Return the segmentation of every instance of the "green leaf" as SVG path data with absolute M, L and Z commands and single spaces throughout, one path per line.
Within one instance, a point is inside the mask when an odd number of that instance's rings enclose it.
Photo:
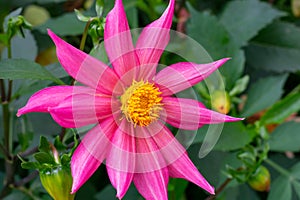
M 255 113 L 269 107 L 277 101 L 281 96 L 283 92 L 283 88 L 287 75 L 283 74 L 285 75 L 275 76 L 270 76 L 266 78 L 262 78 L 253 84 L 250 88 L 248 94 L 247 100 L 244 107 L 241 115 L 246 117 L 250 116 Z
M 272 133 L 270 137 L 269 144 L 270 142 L 270 150 L 275 151 L 283 152 L 288 151 L 293 151 L 295 152 L 300 150 L 300 123 L 295 122 L 291 121 L 292 122 L 288 122 L 284 123 L 276 128 Z
M 96 0 L 96 8 L 95 9 L 98 17 L 101 17 L 103 15 L 104 1 L 102 0 Z
M 82 14 L 79 10 L 75 9 L 74 10 L 78 20 L 82 21 L 83 22 L 88 22 L 90 18 L 91 17 L 88 17 Z
M 40 138 L 40 143 L 38 148 L 40 152 L 48 153 L 51 152 L 51 148 L 49 143 L 46 137 L 42 136 Z
M 235 122 L 231 123 L 225 123 L 223 128 L 222 133 L 215 147 L 214 146 L 214 150 L 220 150 L 225 151 L 236 150 L 245 146 L 251 142 L 255 134 L 254 131 L 245 127 L 242 122 Z
M 54 144 L 55 148 L 59 151 L 64 151 L 68 148 L 60 141 L 60 136 L 56 136 L 55 141 L 54 139 Z
M 288 95 L 283 99 L 274 104 L 262 117 L 260 121 L 262 125 L 274 123 L 279 124 L 281 123 L 288 117 L 292 114 L 299 111 L 300 109 L 300 95 L 299 91 L 295 91 L 297 92 L 293 92 Z
M 188 185 L 188 181 L 187 181 L 183 179 L 171 179 L 169 182 L 168 189 L 169 197 L 172 197 L 172 199 L 177 200 L 181 200 L 183 198 L 185 190 L 186 189 Z
M 296 179 L 300 180 L 300 162 L 296 163 L 298 164 L 293 165 L 293 167 L 291 169 L 291 175 Z
M 22 162 L 21 165 L 22 168 L 27 169 L 39 169 L 41 166 L 41 164 L 37 162 Z
M 47 21 L 47 22 L 40 26 L 36 27 L 34 27 L 46 35 L 48 27 L 50 29 L 57 34 L 61 36 L 74 35 L 79 35 L 83 32 L 85 25 L 86 24 L 78 20 L 75 13 L 67 13 L 56 18 L 52 18 Z
M 0 78 L 3 79 L 9 79 L 13 80 L 16 79 L 31 79 L 46 80 L 50 80 L 58 84 L 64 84 L 61 80 L 53 76 L 53 75 L 40 65 L 36 63 L 33 61 L 22 59 L 6 59 L 1 61 L 0 62 Z
M 295 180 L 292 184 L 295 192 L 299 200 L 300 196 L 300 183 L 296 181 Z
M 232 88 L 235 82 L 241 75 L 244 69 L 244 65 L 245 59 L 243 51 L 236 45 L 227 31 L 224 26 L 220 23 L 216 17 L 211 15 L 207 13 L 200 13 L 196 11 L 190 6 L 188 6 L 191 13 L 191 17 L 190 20 L 187 24 L 187 33 L 201 45 L 204 47 L 214 60 L 219 59 L 225 57 L 231 57 L 232 59 L 223 65 L 220 69 L 221 73 L 225 77 L 226 86 L 229 90 Z
M 53 156 L 48 153 L 42 152 L 38 152 L 34 154 L 34 158 L 41 164 L 55 164 L 55 162 Z
M 238 187 L 239 191 L 239 193 L 237 199 L 238 200 L 242 199 L 243 200 L 260 200 L 260 199 L 257 193 L 246 184 L 243 184 Z
M 272 24 L 260 32 L 260 33 L 250 44 L 246 49 L 247 62 L 251 67 L 256 69 L 277 72 L 294 72 L 300 70 L 300 32 L 300 28 L 292 24 L 285 22 L 281 22 L 279 21 Z
M 291 184 L 289 178 L 290 177 L 283 176 L 279 176 L 271 185 L 271 189 L 268 196 L 267 200 L 288 200 L 292 199 L 292 189 Z
M 260 30 L 275 19 L 284 15 L 284 13 L 271 7 L 270 4 L 256 0 L 247 1 L 235 0 L 228 3 L 225 9 L 220 18 L 221 23 L 224 25 L 227 30 L 232 36 L 233 40 L 235 41 L 238 46 L 242 46 L 246 44 L 248 40 L 255 36 L 258 32 Z
M 246 75 L 244 76 L 236 81 L 236 82 L 233 88 L 229 93 L 230 96 L 234 96 L 239 94 L 245 91 L 245 89 L 246 89 L 249 82 L 249 77 L 250 76 Z
M 65 154 L 64 153 L 61 157 L 61 164 L 64 166 L 70 166 L 70 163 L 71 159 L 69 155 Z

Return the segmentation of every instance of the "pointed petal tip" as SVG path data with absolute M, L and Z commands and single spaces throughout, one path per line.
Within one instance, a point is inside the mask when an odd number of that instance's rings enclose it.
M 228 116 L 227 117 L 225 121 L 226 122 L 232 122 L 241 121 L 245 119 L 246 118 L 239 118 Z
M 209 188 L 206 188 L 206 191 L 210 193 L 211 195 L 215 195 L 215 188 L 213 186 L 209 185 Z
M 73 183 L 72 188 L 70 194 L 74 194 L 78 191 L 79 187 L 77 186 Z
M 126 193 L 122 194 L 118 192 L 117 191 L 116 197 L 118 200 L 122 200 L 122 198 L 126 195 L 124 194 Z
M 213 62 L 215 63 L 215 64 L 219 66 L 221 66 L 227 62 L 227 61 L 233 59 L 229 57 L 225 58 L 223 58 Z
M 24 109 L 19 109 L 16 115 L 18 117 L 19 117 L 23 114 L 22 110 Z

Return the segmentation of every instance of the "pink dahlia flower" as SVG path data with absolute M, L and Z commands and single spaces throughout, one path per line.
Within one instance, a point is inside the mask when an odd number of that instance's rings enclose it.
M 170 0 L 169 5 L 161 17 L 144 28 L 134 47 L 125 13 L 121 0 L 116 0 L 115 5 L 107 17 L 104 35 L 104 43 L 112 68 L 68 44 L 49 30 L 48 32 L 57 47 L 57 55 L 61 64 L 68 74 L 82 84 L 81 86 L 55 86 L 43 89 L 32 96 L 26 105 L 18 111 L 17 116 L 31 112 L 49 112 L 55 121 L 62 126 L 68 128 L 76 128 L 88 125 L 95 124 L 93 128 L 87 133 L 74 153 L 71 162 L 71 168 L 73 179 L 72 193 L 76 192 L 90 177 L 104 160 L 111 183 L 117 189 L 117 197 L 121 199 L 125 194 L 132 181 L 145 199 L 167 200 L 167 186 L 169 177 L 183 178 L 214 194 L 214 189 L 199 172 L 189 158 L 184 147 L 177 140 L 165 125 L 166 123 L 177 128 L 189 130 L 196 130 L 204 124 L 210 124 L 236 121 L 242 119 L 232 117 L 215 112 L 205 108 L 203 104 L 193 99 L 175 98 L 174 94 L 193 86 L 207 77 L 229 59 L 225 58 L 208 64 L 199 64 L 187 62 L 178 63 L 167 67 L 156 73 L 156 68 L 161 55 L 169 40 L 169 35 L 173 14 L 175 0 Z

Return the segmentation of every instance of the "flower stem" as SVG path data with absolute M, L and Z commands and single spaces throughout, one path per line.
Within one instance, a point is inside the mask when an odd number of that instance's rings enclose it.
M 5 84 L 3 79 L 0 79 L 0 83 L 1 97 L 1 102 L 5 102 L 6 98 L 5 89 Z
M 283 168 L 279 165 L 270 159 L 267 159 L 263 161 L 265 161 L 265 162 L 281 174 L 286 176 L 288 177 L 290 176 L 290 172 Z
M 10 117 L 9 106 L 8 102 L 4 102 L 2 105 L 3 113 L 3 121 L 4 137 L 4 146 L 6 151 L 9 152 L 10 152 L 11 148 L 10 135 L 10 129 L 9 131 L 10 125 Z
M 89 18 L 89 20 L 86 24 L 82 37 L 80 45 L 80 50 L 82 50 L 83 52 L 85 45 L 87 36 L 89 27 L 93 19 L 92 17 L 90 20 Z
M 6 97 L 6 101 L 9 102 L 11 98 L 12 93 L 13 81 L 11 80 L 9 80 L 8 87 L 8 92 Z M 7 47 L 8 49 L 8 59 L 11 59 L 12 57 L 11 41 L 9 41 L 9 43 Z
M 6 96 L 5 93 L 4 80 L 2 80 L 1 83 L 1 93 L 5 95 L 3 96 L 2 97 L 2 105 L 3 121 L 4 143 L 3 149 L 5 154 L 5 170 L 6 174 L 4 184 L 4 186 L 1 192 L 0 197 L 1 198 L 7 195 L 11 190 L 11 186 L 14 182 L 15 165 L 14 160 L 14 156 L 11 154 L 12 150 L 12 131 L 10 116 L 11 114 L 9 108 L 9 104 L 11 97 L 12 92 L 13 82 L 12 80 L 8 80 L 8 92 Z M 8 59 L 12 59 L 11 42 L 10 40 L 9 43 L 7 47 L 8 49 Z

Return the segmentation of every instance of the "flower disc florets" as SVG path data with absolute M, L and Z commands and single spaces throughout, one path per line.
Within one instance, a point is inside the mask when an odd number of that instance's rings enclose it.
M 122 104 L 121 109 L 127 120 L 135 125 L 143 126 L 147 126 L 157 119 L 161 110 L 162 110 L 162 105 L 161 101 L 162 101 L 161 93 L 155 85 L 148 82 L 141 81 L 137 82 L 138 81 L 133 81 L 132 85 L 126 89 L 125 93 L 121 96 L 120 100 Z

